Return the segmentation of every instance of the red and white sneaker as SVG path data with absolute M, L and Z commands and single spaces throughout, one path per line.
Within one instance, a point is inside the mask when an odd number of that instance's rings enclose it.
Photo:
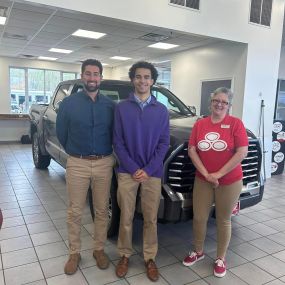
M 226 274 L 226 265 L 225 261 L 219 258 L 217 259 L 216 259 L 214 267 L 214 274 L 216 277 L 220 277 L 220 278 L 225 276 Z
M 204 257 L 205 257 L 203 252 L 201 253 L 197 253 L 196 251 L 192 251 L 189 255 L 185 257 L 183 261 L 183 265 L 187 266 L 187 267 L 191 266 L 197 262 L 198 261 L 204 259 Z

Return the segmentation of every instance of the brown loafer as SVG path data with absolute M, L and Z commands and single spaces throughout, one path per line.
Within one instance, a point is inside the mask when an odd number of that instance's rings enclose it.
M 74 253 L 76 254 L 71 254 L 70 253 L 69 258 L 65 265 L 64 270 L 65 274 L 70 275 L 74 274 L 77 270 L 81 257 L 79 253 Z
M 156 282 L 159 278 L 159 273 L 156 265 L 154 261 L 154 260 L 151 259 L 146 262 L 145 261 L 146 271 L 147 276 L 151 281 Z
M 128 257 L 122 256 L 118 263 L 116 267 L 116 273 L 117 277 L 121 278 L 125 276 L 126 275 L 128 271 L 128 267 L 129 259 L 127 258 Z
M 106 269 L 110 266 L 109 265 L 110 262 L 108 257 L 105 253 L 104 250 L 94 250 L 93 253 L 93 257 L 95 258 L 97 265 L 98 268 L 102 269 Z

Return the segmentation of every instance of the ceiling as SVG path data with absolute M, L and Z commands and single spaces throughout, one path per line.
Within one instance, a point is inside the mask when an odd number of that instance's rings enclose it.
M 5 25 L 0 25 L 0 56 L 35 59 L 39 56 L 56 57 L 58 62 L 73 63 L 77 63 L 88 58 L 96 58 L 112 67 L 128 63 L 130 64 L 134 62 L 142 59 L 155 61 L 157 58 L 157 64 L 162 66 L 167 65 L 168 55 L 195 47 L 209 44 L 220 40 L 173 31 L 168 29 L 145 25 L 84 13 L 24 2 L 4 0 L 0 0 L 0 7 L 8 7 L 8 17 Z M 163 42 L 180 45 L 170 50 L 164 50 L 151 48 L 147 46 L 156 42 L 153 40 L 147 40 L 140 38 L 150 33 L 167 36 L 170 37 Z M 84 29 L 108 34 L 97 40 L 78 37 L 70 35 L 78 29 Z M 51 48 L 57 48 L 73 50 L 73 52 L 69 54 L 56 53 L 47 51 Z M 113 56 L 124 56 L 133 58 L 125 62 L 109 59 Z

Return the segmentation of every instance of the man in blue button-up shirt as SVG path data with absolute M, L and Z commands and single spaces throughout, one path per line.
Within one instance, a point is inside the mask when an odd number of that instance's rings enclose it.
M 102 64 L 98 61 L 93 59 L 89 59 L 83 62 L 81 69 L 82 73 L 81 78 L 84 84 L 84 91 L 71 95 L 63 100 L 59 108 L 56 124 L 56 128 L 58 139 L 68 155 L 66 170 L 66 179 L 69 202 L 67 213 L 68 236 L 69 242 L 69 258 L 65 266 L 64 270 L 66 274 L 74 274 L 77 270 L 80 259 L 80 252 L 81 244 L 80 240 L 81 220 L 86 201 L 87 192 L 90 184 L 92 189 L 94 209 L 96 213 L 94 223 L 94 248 L 93 255 L 99 268 L 104 269 L 109 266 L 109 260 L 104 251 L 104 247 L 107 236 L 108 214 L 108 205 L 110 188 L 114 164 L 115 160 L 112 153 L 112 134 L 113 124 L 114 102 L 100 93 L 99 89 L 102 77 Z

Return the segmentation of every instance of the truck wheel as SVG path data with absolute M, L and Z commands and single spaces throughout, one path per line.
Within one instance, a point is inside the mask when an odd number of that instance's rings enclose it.
M 33 135 L 32 140 L 32 152 L 34 164 L 36 168 L 41 169 L 46 169 L 50 164 L 51 157 L 48 155 L 42 155 L 39 144 L 38 135 L 36 131 Z
M 113 174 L 112 182 L 110 192 L 109 205 L 108 214 L 109 218 L 107 235 L 109 238 L 114 236 L 117 235 L 119 227 L 120 215 L 120 210 L 117 201 L 117 182 L 115 174 Z M 92 191 L 90 186 L 88 193 L 88 197 L 90 210 L 92 217 L 93 221 L 95 217 L 94 206 L 93 208 Z

